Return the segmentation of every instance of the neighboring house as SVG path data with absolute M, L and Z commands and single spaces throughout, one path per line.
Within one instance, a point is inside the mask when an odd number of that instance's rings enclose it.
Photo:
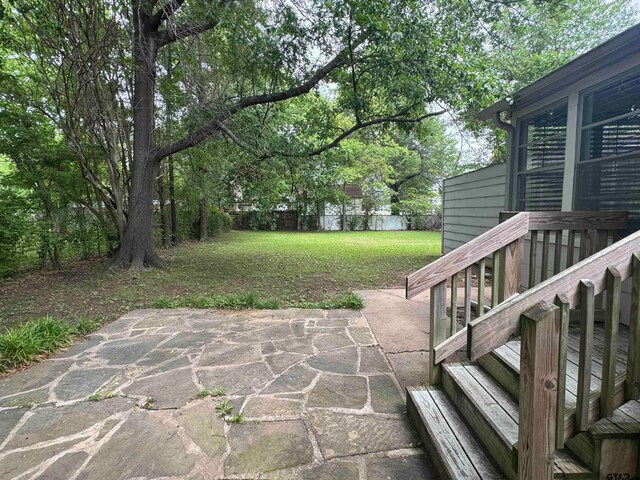
M 508 132 L 507 162 L 445 180 L 444 187 L 443 257 L 407 277 L 407 299 L 429 291 L 429 386 L 412 388 L 407 395 L 408 410 L 443 478 L 637 478 L 640 474 L 640 198 L 640 24 L 619 35 L 481 112 L 480 119 L 491 120 Z M 452 357 L 466 355 L 464 363 Z

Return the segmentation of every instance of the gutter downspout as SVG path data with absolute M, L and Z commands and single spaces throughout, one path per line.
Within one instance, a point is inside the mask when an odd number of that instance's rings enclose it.
M 507 135 L 506 166 L 505 181 L 506 179 L 505 198 L 505 211 L 514 210 L 512 199 L 515 199 L 515 162 L 516 160 L 513 154 L 513 143 L 516 137 L 516 128 L 511 124 L 502 120 L 500 111 L 496 111 L 493 118 L 494 123 L 497 127 L 506 131 Z

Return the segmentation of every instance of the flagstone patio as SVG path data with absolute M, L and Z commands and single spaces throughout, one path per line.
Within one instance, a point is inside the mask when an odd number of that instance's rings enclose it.
M 61 353 L 21 372 L 0 379 L 0 479 L 78 479 L 97 480 L 169 478 L 201 479 L 226 478 L 379 479 L 432 478 L 431 469 L 406 416 L 402 391 L 385 355 L 361 312 L 346 310 L 287 310 L 232 313 L 184 309 L 133 311 Z M 224 418 L 216 406 L 234 405 Z

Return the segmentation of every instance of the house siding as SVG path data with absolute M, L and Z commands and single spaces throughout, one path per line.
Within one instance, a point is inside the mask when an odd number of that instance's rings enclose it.
M 505 209 L 506 164 L 502 163 L 490 166 L 454 177 L 445 180 L 443 190 L 443 216 L 442 249 L 445 254 L 451 251 L 490 229 L 498 224 L 499 212 Z

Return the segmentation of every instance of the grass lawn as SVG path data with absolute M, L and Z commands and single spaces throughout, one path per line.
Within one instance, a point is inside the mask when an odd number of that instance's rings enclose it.
M 0 327 L 13 326 L 29 319 L 46 315 L 70 319 L 81 317 L 109 321 L 131 309 L 153 307 L 163 300 L 203 295 L 209 296 L 253 292 L 261 298 L 273 299 L 283 306 L 321 300 L 358 289 L 393 287 L 402 287 L 405 275 L 423 266 L 440 254 L 440 232 L 403 231 L 399 232 L 265 232 L 234 231 L 205 243 L 190 243 L 160 253 L 172 262 L 167 271 L 151 270 L 135 274 L 106 271 L 98 260 L 71 262 L 59 271 L 31 272 L 0 282 Z

